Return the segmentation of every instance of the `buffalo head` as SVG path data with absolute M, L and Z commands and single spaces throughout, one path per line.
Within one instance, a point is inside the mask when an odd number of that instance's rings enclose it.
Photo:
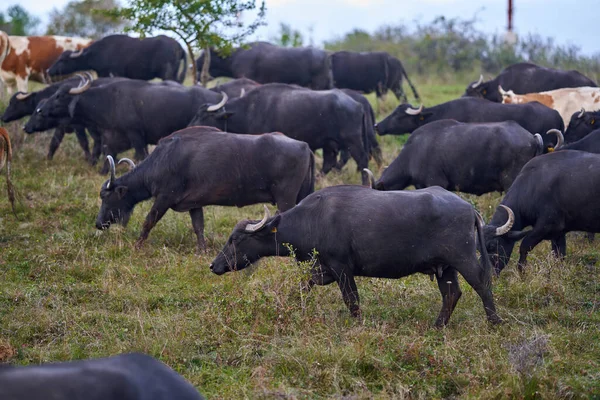
M 600 112 L 586 112 L 582 107 L 581 111 L 575 112 L 571 117 L 569 124 L 565 133 L 565 141 L 568 143 L 572 143 L 581 139 L 593 131 L 600 128 Z
M 264 256 L 275 255 L 277 243 L 275 235 L 282 216 L 278 214 L 273 218 L 265 205 L 265 213 L 262 220 L 258 221 L 243 220 L 236 225 L 223 249 L 209 266 L 213 273 L 220 275 L 230 271 L 240 270 L 246 268 L 254 263 Z
M 490 224 L 485 225 L 483 229 L 485 244 L 489 256 L 490 262 L 498 275 L 502 271 L 508 263 L 516 242 L 523 238 L 529 231 L 512 231 L 511 229 L 515 222 L 514 212 L 508 207 L 504 205 L 500 205 L 494 215 Z M 502 224 L 495 221 L 500 221 L 504 212 L 508 214 L 507 220 Z
M 500 103 L 502 101 L 502 97 L 499 91 L 496 83 L 492 80 L 484 82 L 483 74 L 482 76 L 481 74 L 478 80 L 470 83 L 467 87 L 463 96 L 464 97 L 476 97 L 481 98 Z
M 428 123 L 433 113 L 424 109 L 423 104 L 418 108 L 414 108 L 408 104 L 402 104 L 395 109 L 391 114 L 379 123 L 374 125 L 378 135 L 396 134 L 398 135 L 407 133 L 411 133 L 419 127 Z
M 100 192 L 100 197 L 102 202 L 101 207 L 96 220 L 96 227 L 101 230 L 108 229 L 112 223 L 119 223 L 126 227 L 136 203 L 135 198 L 129 192 L 129 187 L 116 179 L 115 164 L 114 159 L 108 154 L 107 159 L 109 165 L 110 177 L 103 185 Z M 135 169 L 135 164 L 130 159 L 124 158 L 117 163 L 125 163 L 129 165 L 131 170 Z
M 229 98 L 226 93 L 222 92 L 222 100 L 217 104 L 205 104 L 201 106 L 192 120 L 187 126 L 213 126 L 225 131 L 225 121 L 234 113 L 226 111 L 225 106 Z
M 5 110 L 2 116 L 2 121 L 6 123 L 14 121 L 24 117 L 31 114 L 35 110 L 36 106 L 36 102 L 37 96 L 32 92 L 26 93 L 20 92 L 16 92 L 10 99 L 8 106 Z
M 88 64 L 86 54 L 88 50 L 86 48 L 75 52 L 68 50 L 62 53 L 52 66 L 46 71 L 49 76 L 57 76 L 70 74 L 79 71 L 87 70 L 91 69 Z

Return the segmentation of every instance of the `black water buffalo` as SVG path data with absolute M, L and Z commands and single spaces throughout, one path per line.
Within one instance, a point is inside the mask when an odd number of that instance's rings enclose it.
M 63 85 L 73 88 L 80 84 L 82 77 L 73 77 L 63 81 L 52 84 L 39 91 L 27 93 L 18 92 L 12 96 L 6 109 L 2 117 L 2 122 L 9 122 L 17 120 L 30 115 L 37 111 L 41 102 L 54 94 Z M 83 149 L 86 160 L 92 164 L 96 163 L 101 151 L 101 134 L 91 126 L 89 132 L 94 141 L 92 153 L 90 153 L 88 141 L 84 125 L 72 125 L 68 121 L 55 121 L 55 124 L 38 131 L 44 131 L 48 129 L 55 128 L 54 134 L 49 146 L 47 158 L 51 160 L 63 140 L 65 133 L 75 132 L 76 136 L 81 147 Z M 92 87 L 96 87 L 125 79 L 123 78 L 100 78 L 92 82 Z M 33 133 L 33 130 L 24 130 L 28 133 Z
M 497 77 L 489 81 L 483 82 L 483 74 L 478 81 L 470 83 L 466 89 L 465 96 L 470 96 L 484 98 L 498 103 L 502 102 L 502 96 L 499 91 L 499 85 L 505 90 L 511 90 L 517 94 L 521 94 L 534 93 L 564 88 L 591 86 L 596 87 L 596 83 L 577 71 L 573 70 L 567 71 L 543 67 L 530 63 L 518 63 L 508 67 L 501 71 Z
M 446 189 L 479 195 L 495 191 L 503 192 L 507 191 L 522 168 L 530 159 L 543 153 L 544 145 L 540 134 L 532 135 L 514 121 L 508 121 L 496 123 L 461 123 L 454 120 L 440 120 L 426 125 L 418 129 L 411 135 L 398 156 L 384 172 L 374 187 L 379 190 L 401 190 L 413 184 L 417 189 L 433 186 L 440 186 Z M 560 132 L 556 130 L 552 132 L 562 136 Z
M 501 225 L 506 218 L 504 212 L 496 211 L 489 225 L 484 228 L 487 249 L 497 272 L 501 271 L 509 261 L 516 241 L 523 239 L 520 248 L 519 267 L 521 271 L 525 265 L 528 253 L 543 240 L 550 240 L 554 254 L 563 257 L 566 252 L 566 233 L 572 231 L 581 231 L 593 233 L 600 233 L 600 205 L 597 200 L 600 195 L 600 155 L 574 150 L 564 150 L 537 157 L 526 164 L 500 203 L 513 210 L 515 214 L 509 217 L 512 227 L 510 231 L 496 237 L 492 234 L 494 226 Z M 523 230 L 532 225 L 532 230 Z
M 340 51 L 335 52 L 331 55 L 334 84 L 336 88 L 345 88 L 354 90 L 365 93 L 370 93 L 375 92 L 378 97 L 382 97 L 390 88 L 398 100 L 408 101 L 402 87 L 402 83 L 403 77 L 405 77 L 413 92 L 416 99 L 420 100 L 418 93 L 410 81 L 404 68 L 399 60 L 385 52 L 360 52 Z
M 139 161 L 148 155 L 147 144 L 157 144 L 161 138 L 187 126 L 200 106 L 205 103 L 219 101 L 221 95 L 198 86 L 192 87 L 185 87 L 174 82 L 152 83 L 140 80 L 122 80 L 97 87 L 92 87 L 92 81 L 86 80 L 84 84 L 76 88 L 61 86 L 33 116 L 25 127 L 29 130 L 40 130 L 60 121 L 68 121 L 72 124 L 79 124 L 96 129 L 102 133 L 103 152 L 114 157 L 119 153 L 133 147 L 136 151 L 136 157 Z M 103 171 L 107 171 L 107 164 Z
M 546 145 L 554 144 L 556 140 L 552 135 L 544 134 L 552 129 L 564 130 L 564 123 L 559 113 L 537 102 L 522 104 L 504 104 L 491 102 L 483 99 L 465 97 L 446 102 L 432 107 L 420 107 L 416 109 L 409 105 L 404 104 L 399 106 L 387 117 L 375 126 L 379 135 L 411 133 L 423 125 L 442 119 L 452 119 L 462 122 L 500 122 L 513 120 L 533 134 L 540 133 Z
M 600 129 L 596 129 L 583 137 L 583 138 L 577 141 L 562 145 L 563 146 L 556 146 L 556 150 L 577 150 L 600 154 Z
M 229 98 L 233 98 L 242 97 L 251 90 L 261 85 L 258 83 L 250 79 L 246 78 L 238 78 L 218 85 L 209 89 L 217 93 L 226 93 Z
M 154 203 L 146 219 L 136 246 L 141 246 L 148 236 L 150 231 L 169 209 L 179 212 L 189 212 L 196 235 L 199 249 L 205 249 L 203 207 L 209 205 L 235 206 L 240 207 L 247 205 L 267 202 L 275 204 L 282 211 L 288 210 L 314 190 L 314 157 L 307 144 L 276 133 L 257 135 L 243 135 L 226 133 L 212 127 L 192 127 L 176 132 L 161 140 L 156 148 L 145 161 L 123 176 L 116 179 L 114 161 L 110 157 L 111 177 L 102 187 L 100 194 L 102 205 L 95 224 L 98 229 L 105 229 L 116 222 L 126 225 L 136 204 L 154 197 Z
M 260 83 L 284 83 L 295 84 L 317 90 L 331 89 L 333 84 L 330 55 L 325 51 L 310 47 L 296 48 L 289 48 L 281 47 L 265 42 L 253 42 L 242 48 L 235 49 L 230 56 L 222 56 L 211 48 L 209 73 L 213 77 L 223 76 L 227 77 L 240 78 L 246 77 Z M 199 72 L 204 62 L 204 53 L 195 61 Z
M 11 366 L 0 366 L 0 398 L 4 400 L 157 400 L 200 400 L 205 399 L 191 383 L 165 364 L 150 356 L 138 353 L 130 353 L 104 358 L 73 361 L 21 367 Z
M 569 124 L 565 133 L 565 143 L 571 143 L 579 140 L 600 127 L 600 111 L 587 112 L 583 109 L 579 112 L 574 113 L 571 117 Z
M 362 106 L 340 90 L 314 91 L 293 85 L 279 84 L 265 84 L 254 89 L 242 98 L 231 99 L 228 103 L 226 99 L 215 105 L 207 104 L 200 108 L 190 125 L 202 125 L 215 126 L 224 131 L 251 134 L 277 131 L 295 139 L 308 143 L 312 151 L 323 148 L 323 173 L 327 173 L 335 166 L 338 152 L 346 148 L 361 170 L 368 164 L 368 143 L 366 123 L 367 119 Z
M 177 41 L 169 37 L 162 35 L 142 39 L 130 37 L 126 35 L 110 35 L 94 42 L 88 47 L 76 52 L 65 51 L 49 69 L 47 73 L 51 76 L 63 75 L 85 70 L 94 70 L 99 77 L 110 77 L 114 76 L 145 80 L 157 78 L 176 81 L 182 83 L 187 70 L 187 57 L 186 53 Z M 181 64 L 183 64 L 179 73 Z
M 438 187 L 412 191 L 381 192 L 359 186 L 334 186 L 315 192 L 290 210 L 272 217 L 267 212 L 261 222 L 244 220 L 237 224 L 223 249 L 209 267 L 217 275 L 231 271 L 244 269 L 262 257 L 290 255 L 290 244 L 298 261 L 309 261 L 317 253 L 308 288 L 337 282 L 347 306 L 355 317 L 360 313 L 358 293 L 354 277 L 361 276 L 396 279 L 419 272 L 436 276 L 444 303 L 436 322 L 437 327 L 446 325 L 461 294 L 457 278 L 458 271 L 481 297 L 488 319 L 492 322 L 499 322 L 490 288 L 491 267 L 487 259 L 479 266 L 476 254 L 477 246 L 485 256 L 481 222 L 471 205 L 454 194 Z M 476 229 L 478 240 L 474 234 Z

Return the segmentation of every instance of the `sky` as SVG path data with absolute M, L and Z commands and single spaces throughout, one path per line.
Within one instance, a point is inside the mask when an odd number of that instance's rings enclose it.
M 340 37 L 354 29 L 361 29 L 373 33 L 379 26 L 403 23 L 409 27 L 414 26 L 414 20 L 426 23 L 441 15 L 450 18 L 458 17 L 469 20 L 476 15 L 479 21 L 477 28 L 485 32 L 501 34 L 505 32 L 507 21 L 507 0 L 294 0 L 266 0 L 267 11 L 266 20 L 267 26 L 261 27 L 256 36 L 264 41 L 277 35 L 281 21 L 311 37 L 315 46 L 322 46 L 324 41 Z M 597 21 L 597 15 L 599 0 L 513 0 L 514 8 L 514 26 L 517 34 L 535 33 L 547 37 L 553 37 L 558 44 L 574 44 L 580 47 L 584 54 L 591 55 L 600 53 L 600 25 Z M 40 17 L 45 24 L 50 10 L 63 7 L 69 0 L 19 0 L 18 4 Z M 17 3 L 12 0 L 3 0 L 0 10 L 5 9 L 12 4 Z

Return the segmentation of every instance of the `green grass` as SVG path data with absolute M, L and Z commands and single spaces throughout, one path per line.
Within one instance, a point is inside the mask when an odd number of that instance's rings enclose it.
M 351 319 L 337 286 L 317 287 L 308 295 L 302 294 L 303 269 L 287 258 L 269 258 L 247 271 L 216 277 L 207 268 L 239 219 L 262 216 L 262 205 L 241 208 L 207 207 L 205 212 L 208 255 L 194 255 L 195 240 L 188 214 L 170 212 L 156 225 L 143 249 L 136 251 L 133 246 L 151 202 L 137 206 L 128 228 L 115 227 L 100 233 L 93 226 L 100 204 L 98 190 L 106 178 L 85 163 L 73 135 L 68 135 L 51 163 L 44 159 L 50 135 L 25 136 L 16 132 L 13 178 L 19 193 L 18 220 L 13 216 L 5 196 L 0 194 L 0 360 L 22 365 L 109 355 L 138 350 L 159 358 L 189 379 L 208 399 L 277 398 L 427 399 L 432 398 L 598 398 L 600 394 L 600 279 L 598 242 L 590 244 L 580 235 L 571 234 L 568 239 L 568 256 L 563 262 L 552 259 L 547 243 L 534 250 L 530 265 L 523 277 L 517 272 L 514 260 L 493 285 L 498 312 L 507 322 L 494 328 L 487 323 L 481 303 L 475 292 L 461 279 L 463 295 L 446 329 L 432 327 L 442 302 L 436 284 L 425 275 L 416 275 L 400 280 L 357 279 L 364 317 L 360 320 Z M 416 84 L 427 106 L 461 95 L 465 85 Z M 341 173 L 333 173 L 319 180 L 318 187 L 343 183 L 359 183 L 360 177 L 352 161 Z M 500 200 L 498 193 L 480 197 L 466 196 L 489 219 Z M 387 166 L 397 154 L 404 140 L 397 137 L 380 137 Z M 396 101 L 389 96 L 385 105 L 390 113 Z

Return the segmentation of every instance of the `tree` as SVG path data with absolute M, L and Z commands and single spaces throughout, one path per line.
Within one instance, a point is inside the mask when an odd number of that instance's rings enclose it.
M 195 84 L 197 80 L 197 73 L 194 53 L 194 49 L 203 49 L 205 54 L 201 78 L 202 84 L 206 84 L 210 62 L 210 48 L 214 48 L 225 53 L 229 52 L 235 44 L 254 32 L 263 22 L 265 11 L 265 4 L 263 0 L 260 5 L 256 19 L 251 23 L 245 26 L 240 17 L 242 12 L 256 10 L 256 0 L 245 1 L 231 0 L 129 0 L 127 7 L 113 9 L 110 14 L 114 16 L 120 16 L 132 22 L 125 30 L 137 32 L 142 35 L 150 34 L 157 30 L 171 32 L 184 42 L 192 59 L 192 64 Z
M 7 9 L 6 16 L 2 13 L 0 13 L 0 29 L 11 35 L 24 36 L 35 34 L 35 28 L 40 24 L 40 19 L 29 13 L 25 9 L 19 5 L 13 5 Z
M 299 47 L 303 46 L 304 39 L 301 32 L 292 28 L 289 24 L 284 23 L 280 23 L 280 27 L 278 36 L 272 38 L 271 41 L 280 46 L 285 47 Z
M 120 18 L 108 15 L 98 11 L 105 10 L 111 10 L 119 6 L 116 0 L 85 0 L 81 1 L 70 1 L 62 10 L 54 9 L 50 12 L 50 18 L 46 34 L 51 35 L 60 35 L 85 37 L 96 39 L 115 33 L 122 32 L 125 27 L 125 22 Z

